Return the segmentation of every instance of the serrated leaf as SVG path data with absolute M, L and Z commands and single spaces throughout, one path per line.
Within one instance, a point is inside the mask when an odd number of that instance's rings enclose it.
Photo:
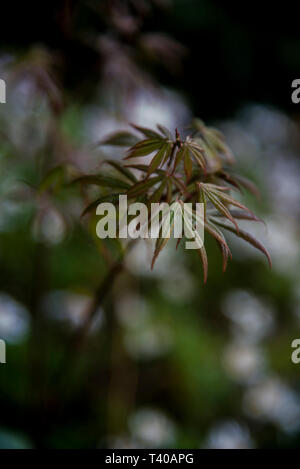
M 138 170 L 142 172 L 143 172 L 147 173 L 148 171 L 149 166 L 140 164 L 128 164 L 130 165 L 125 165 L 126 168 L 130 168 Z M 158 169 L 158 168 L 153 172 L 160 175 L 164 175 L 167 173 L 162 169 Z
M 137 180 L 134 174 L 130 171 L 123 165 L 116 161 L 112 160 L 106 160 L 105 162 L 111 166 L 126 177 L 131 181 L 133 182 L 137 182 Z
M 52 186 L 58 186 L 62 184 L 64 177 L 64 172 L 65 174 L 64 167 L 62 166 L 57 166 L 49 171 L 44 178 L 40 184 L 39 183 L 38 190 L 40 192 L 42 192 L 48 189 Z
M 205 285 L 207 281 L 208 271 L 208 260 L 206 250 L 204 246 L 201 249 L 197 250 L 198 253 L 201 259 L 203 268 L 204 283 Z
M 156 176 L 156 177 L 141 181 L 132 186 L 128 191 L 126 195 L 130 198 L 136 197 L 141 195 L 145 193 L 154 185 L 162 179 L 162 176 Z
M 250 209 L 243 204 L 227 194 L 225 194 L 217 189 L 211 189 L 211 192 L 214 194 L 223 201 L 227 203 L 228 204 L 230 204 L 240 208 L 250 213 L 254 216 Z
M 231 209 L 230 212 L 232 216 L 236 219 L 247 220 L 252 221 L 265 223 L 262 220 L 251 212 L 246 211 L 246 212 L 241 210 Z M 211 215 L 214 217 L 223 217 L 221 216 L 223 215 L 216 211 L 217 212 L 210 212 L 210 216 Z
M 167 181 L 167 203 L 170 203 L 172 200 L 173 187 L 172 182 L 170 178 L 168 178 Z
M 173 145 L 172 143 L 168 143 L 166 144 L 167 146 L 165 151 L 165 155 L 164 158 L 162 162 L 162 165 L 164 165 L 169 159 L 172 151 Z
M 194 142 L 190 142 L 186 144 L 188 150 L 195 161 L 206 174 L 207 161 L 203 153 L 203 149 L 198 145 Z
M 92 185 L 97 185 L 103 187 L 108 187 L 116 189 L 122 189 L 127 190 L 131 187 L 130 184 L 129 184 L 122 180 L 108 176 L 96 175 L 86 175 L 78 178 L 73 181 L 72 180 L 72 184 L 78 183 Z
M 100 144 L 104 145 L 119 146 L 133 146 L 137 143 L 139 139 L 133 134 L 129 132 L 125 131 L 120 131 L 109 135 L 100 142 Z
M 131 124 L 131 126 L 137 130 L 145 136 L 151 139 L 153 138 L 156 139 L 162 139 L 163 137 L 158 133 L 151 129 L 135 125 L 136 124 Z
M 132 158 L 146 156 L 161 148 L 165 141 L 161 140 L 153 139 L 149 139 L 137 143 L 136 145 L 130 148 L 128 154 L 124 159 L 126 160 Z
M 158 129 L 167 139 L 172 140 L 173 140 L 172 134 L 171 133 L 165 126 L 158 124 L 157 127 Z
M 220 177 L 226 181 L 229 184 L 241 192 L 242 192 L 242 189 L 240 184 L 229 174 L 223 171 L 220 172 Z
M 163 194 L 165 188 L 167 184 L 167 180 L 164 180 L 156 190 L 151 196 L 147 204 L 148 205 L 152 204 L 150 203 L 155 203 L 159 202 Z
M 148 169 L 148 175 L 151 175 L 161 164 L 164 158 L 165 153 L 166 149 L 166 145 L 164 145 L 156 154 L 151 161 L 151 162 Z
M 166 219 L 162 221 L 160 231 L 160 233 L 163 233 L 164 229 L 164 223 L 170 223 L 170 237 L 166 238 L 161 237 L 157 238 L 154 252 L 151 264 L 151 270 L 153 270 L 155 262 L 163 248 L 164 248 L 171 237 L 171 233 L 173 232 L 174 227 L 175 213 L 171 209 L 170 214 L 170 220 L 167 216 Z
M 210 234 L 216 239 L 218 247 L 220 248 L 223 262 L 222 267 L 224 273 L 227 267 L 228 257 L 232 258 L 231 252 L 224 236 L 221 230 L 212 223 L 210 219 L 206 221 L 206 225 L 205 227 Z
M 210 221 L 206 220 L 204 226 L 205 230 L 221 244 L 227 249 L 229 250 L 229 248 L 225 238 L 222 232 L 217 229 L 216 228 Z
M 183 144 L 179 149 L 176 154 L 174 166 L 174 169 L 176 169 L 180 163 L 184 158 L 186 153 L 186 146 Z
M 200 184 L 200 186 L 203 190 L 206 196 L 217 209 L 223 214 L 225 218 L 228 218 L 236 227 L 238 231 L 238 226 L 236 222 L 229 211 L 217 196 L 215 196 L 213 192 L 207 189 L 205 184 Z
M 119 195 L 121 194 L 111 194 L 109 195 L 105 195 L 97 199 L 91 203 L 85 208 L 81 214 L 81 218 L 82 217 L 93 210 L 97 208 L 97 206 L 101 203 L 107 202 L 116 203 L 119 199 Z
M 254 183 L 247 178 L 246 177 L 234 174 L 235 175 L 231 175 L 231 178 L 235 180 L 239 185 L 243 187 L 254 195 L 258 198 L 260 198 L 260 193 L 258 189 Z
M 193 169 L 192 165 L 192 161 L 187 153 L 188 152 L 185 152 L 184 157 L 184 168 L 187 181 L 189 181 L 192 175 L 192 169 Z
M 239 237 L 243 239 L 254 247 L 261 251 L 266 257 L 268 261 L 270 268 L 272 267 L 272 263 L 270 255 L 266 248 L 255 238 L 249 233 L 241 229 L 237 230 L 231 226 L 216 219 L 214 219 L 214 222 L 219 226 L 233 233 Z
M 207 205 L 205 196 L 204 192 L 199 183 L 196 183 L 196 188 L 198 195 L 198 201 L 199 203 L 203 203 L 204 207 L 204 220 L 206 219 L 207 207 Z

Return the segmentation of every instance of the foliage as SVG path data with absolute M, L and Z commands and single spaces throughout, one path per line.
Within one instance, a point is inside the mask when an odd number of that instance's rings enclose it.
M 145 137 L 140 141 L 135 134 L 123 131 L 115 133 L 102 140 L 101 145 L 129 147 L 123 164 L 113 160 L 105 162 L 115 170 L 116 175 L 95 174 L 78 177 L 75 182 L 85 185 L 93 184 L 105 189 L 109 188 L 109 194 L 102 194 L 85 208 L 84 215 L 95 209 L 100 202 L 107 200 L 118 204 L 118 195 L 127 195 L 129 200 L 143 202 L 148 206 L 154 202 L 171 204 L 176 201 L 196 203 L 203 202 L 205 209 L 205 231 L 215 239 L 221 251 L 223 260 L 223 271 L 225 271 L 228 259 L 232 255 L 222 230 L 233 233 L 264 253 L 271 267 L 271 260 L 268 251 L 250 234 L 240 229 L 237 220 L 261 221 L 246 206 L 230 195 L 232 189 L 242 192 L 242 187 L 257 193 L 251 182 L 244 178 L 240 178 L 232 169 L 234 158 L 221 133 L 215 129 L 207 126 L 197 118 L 193 123 L 191 133 L 183 139 L 176 128 L 174 138 L 169 130 L 159 124 L 155 130 L 133 125 L 134 129 Z M 152 269 L 159 254 L 166 245 L 169 238 L 163 239 L 161 234 L 157 240 L 152 261 Z M 205 245 L 198 252 L 202 261 L 204 274 L 204 283 L 207 279 L 208 265 Z M 151 156 L 149 164 L 132 163 L 133 159 Z M 194 207 L 192 217 L 197 217 Z M 136 171 L 140 176 L 136 177 Z

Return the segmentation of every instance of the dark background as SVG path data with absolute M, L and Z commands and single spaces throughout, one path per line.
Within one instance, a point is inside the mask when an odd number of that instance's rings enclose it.
M 188 56 L 184 63 L 184 74 L 179 78 L 170 77 L 169 73 L 156 70 L 161 81 L 176 88 L 184 88 L 196 115 L 205 114 L 208 118 L 228 117 L 242 104 L 253 101 L 276 105 L 290 112 L 295 111 L 290 98 L 292 80 L 300 74 L 299 55 L 300 51 L 299 22 L 296 2 L 273 3 L 260 1 L 244 2 L 196 0 L 175 1 L 173 8 L 162 12 L 161 8 L 154 7 L 152 15 L 146 19 L 143 30 L 154 30 L 166 32 L 186 46 L 189 52 Z M 83 97 L 91 91 L 97 80 L 97 71 L 101 65 L 101 61 L 93 46 L 85 45 L 80 36 L 84 30 L 94 34 L 110 29 L 105 20 L 105 13 L 101 15 L 94 14 L 110 2 L 87 2 L 67 0 L 48 2 L 5 2 L 2 6 L 2 22 L 0 34 L 1 45 L 7 49 L 24 51 L 31 45 L 39 43 L 60 54 L 62 61 L 61 77 L 64 86 Z M 125 41 L 134 42 L 134 38 L 126 37 Z M 88 86 L 83 78 L 89 76 Z

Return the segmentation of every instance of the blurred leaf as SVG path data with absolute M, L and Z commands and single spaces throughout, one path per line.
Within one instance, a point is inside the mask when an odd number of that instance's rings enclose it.
M 145 193 L 154 185 L 162 179 L 162 176 L 158 176 L 142 181 L 141 181 L 132 186 L 128 191 L 126 195 L 130 198 L 136 197 L 141 195 Z
M 135 145 L 138 141 L 139 140 L 135 135 L 125 131 L 119 131 L 108 136 L 99 143 L 103 145 L 120 146 L 131 146 Z
M 87 206 L 82 213 L 81 216 L 82 217 L 93 210 L 95 210 L 100 203 L 109 202 L 113 203 L 114 204 L 118 202 L 119 200 L 119 195 L 121 194 L 111 194 L 109 195 L 105 195 L 99 198 Z
M 135 125 L 136 124 L 131 124 L 133 128 L 134 128 L 143 134 L 144 136 L 149 138 L 150 139 L 160 139 L 165 138 L 160 134 L 151 129 Z
M 113 167 L 114 168 L 128 179 L 133 182 L 136 182 L 137 180 L 134 174 L 125 167 L 125 166 L 118 162 L 114 160 L 106 160 L 106 163 Z
M 103 187 L 107 187 L 117 189 L 122 189 L 127 190 L 131 187 L 130 184 L 129 184 L 122 180 L 108 176 L 96 175 L 86 175 L 78 178 L 73 181 L 72 180 L 72 184 L 78 183 L 90 185 L 97 185 Z

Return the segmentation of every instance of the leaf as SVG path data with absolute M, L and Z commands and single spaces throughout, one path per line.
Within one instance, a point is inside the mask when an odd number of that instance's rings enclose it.
M 156 177 L 145 180 L 143 180 L 137 183 L 130 188 L 127 193 L 128 198 L 132 198 L 136 197 L 145 193 L 154 185 L 162 179 L 162 176 L 156 176 Z
M 137 182 L 137 180 L 134 174 L 130 171 L 123 165 L 116 161 L 112 160 L 106 160 L 105 162 L 114 168 L 126 177 L 131 181 L 133 182 Z
M 254 195 L 258 198 L 260 198 L 260 193 L 258 189 L 254 183 L 247 178 L 246 177 L 234 174 L 235 175 L 231 175 L 231 178 L 235 180 L 236 182 Z
M 202 189 L 200 184 L 198 183 L 196 183 L 196 188 L 198 195 L 198 201 L 199 203 L 203 203 L 204 207 L 204 220 L 206 219 L 207 207 L 206 200 L 203 189 Z
M 240 229 L 238 231 L 225 223 L 220 222 L 219 220 L 215 219 L 214 222 L 219 226 L 227 230 L 228 230 L 244 240 L 259 250 L 265 255 L 268 261 L 270 268 L 272 267 L 272 263 L 270 255 L 266 248 L 257 240 L 252 235 L 245 231 Z
M 211 222 L 211 221 L 206 220 L 204 226 L 205 230 L 213 237 L 217 240 L 219 244 L 222 244 L 225 248 L 229 250 L 229 248 L 225 238 L 222 232 L 215 227 Z
M 222 154 L 226 157 L 228 163 L 231 164 L 235 162 L 234 157 L 232 152 L 230 148 L 225 143 L 223 138 L 220 138 L 219 132 L 212 128 L 208 128 L 206 127 L 204 131 L 205 137 L 208 141 L 210 146 L 216 150 L 218 152 Z
M 218 245 L 220 249 L 221 250 L 223 263 L 222 264 L 222 268 L 223 274 L 226 270 L 228 261 L 229 253 L 228 249 L 225 248 L 223 244 L 218 244 Z
M 152 159 L 148 169 L 148 175 L 151 175 L 161 164 L 165 154 L 166 149 L 166 145 L 164 145 L 157 153 Z
M 204 246 L 198 250 L 197 251 L 200 257 L 202 262 L 204 279 L 204 283 L 205 285 L 207 281 L 208 271 L 208 260 L 206 250 Z
M 230 212 L 232 216 L 236 219 L 246 220 L 260 222 L 264 223 L 263 220 L 262 220 L 251 212 L 249 213 L 247 210 L 246 212 L 241 210 L 231 209 Z M 209 213 L 214 217 L 219 217 L 223 215 L 216 211 L 214 213 L 213 211 Z
M 135 145 L 129 149 L 128 155 L 124 158 L 126 160 L 132 158 L 146 156 L 150 154 L 155 151 L 160 149 L 164 143 L 164 141 L 163 140 L 151 139 L 147 139 L 149 140 L 144 140 L 139 142 Z
M 167 180 L 164 180 L 152 195 L 149 199 L 147 205 L 149 205 L 152 203 L 154 203 L 159 202 L 163 194 L 165 188 L 167 184 Z
M 149 166 L 140 164 L 129 164 L 131 165 L 126 165 L 123 167 L 130 168 L 138 170 L 142 172 L 148 173 L 148 170 Z M 161 175 L 165 175 L 167 173 L 162 169 L 157 169 L 153 172 Z
M 255 216 L 247 206 L 246 208 L 246 206 L 227 194 L 225 194 L 217 189 L 211 189 L 212 192 L 223 201 L 224 201 L 229 204 L 236 206 L 250 213 L 254 216 Z
M 160 134 L 156 132 L 151 129 L 135 125 L 136 124 L 131 124 L 131 126 L 150 139 L 160 139 L 164 138 Z
M 186 146 L 183 144 L 179 150 L 178 150 L 176 154 L 174 166 L 174 170 L 175 170 L 185 156 L 186 152 Z
M 173 188 L 171 179 L 169 177 L 167 180 L 167 203 L 170 203 L 172 199 Z
M 209 220 L 208 222 L 207 220 L 205 227 L 210 234 L 215 238 L 221 251 L 223 262 L 222 269 L 224 273 L 227 267 L 228 257 L 232 258 L 231 252 L 229 248 L 225 238 L 221 230 L 217 227 Z
M 201 217 L 197 217 L 195 213 L 191 208 L 190 210 L 186 204 L 184 207 L 184 204 L 180 199 L 179 202 L 182 206 L 182 210 L 184 223 L 185 233 L 187 231 L 190 238 L 194 241 L 195 241 L 198 246 L 199 249 L 201 249 L 204 243 L 202 238 L 198 232 L 198 231 L 193 228 L 193 224 L 190 217 L 187 215 L 191 215 L 192 217 L 196 222 L 196 226 L 200 224 L 203 226 L 203 221 Z
M 214 194 L 214 193 L 206 189 L 206 185 L 204 184 L 200 184 L 200 186 L 203 190 L 205 194 L 207 197 L 218 210 L 236 226 L 236 227 L 238 231 L 238 226 L 236 222 L 229 211 L 221 201 Z
M 167 128 L 163 126 L 158 124 L 157 127 L 158 129 L 167 139 L 172 140 L 173 140 L 172 134 L 171 133 Z
M 104 145 L 119 146 L 133 146 L 138 142 L 138 138 L 135 135 L 125 131 L 120 131 L 109 135 L 100 142 L 100 144 Z
M 185 152 L 184 157 L 184 168 L 186 176 L 187 181 L 189 181 L 191 177 L 192 173 L 192 161 L 187 153 L 188 152 Z
M 170 223 L 170 237 L 166 238 L 158 237 L 156 243 L 154 253 L 151 264 L 151 270 L 153 270 L 156 259 L 171 237 L 171 235 L 172 231 L 173 233 L 175 216 L 178 210 L 181 210 L 180 206 L 178 203 L 176 206 L 175 212 L 174 210 L 170 210 L 170 222 L 168 216 L 162 221 L 160 230 L 160 234 L 163 233 L 164 229 L 164 224 L 166 223 Z
M 164 165 L 169 159 L 172 152 L 173 146 L 175 144 L 171 143 L 167 143 L 166 145 L 167 145 L 165 152 L 165 154 L 164 158 L 162 162 L 162 165 Z
M 130 184 L 129 184 L 122 180 L 115 178 L 107 176 L 97 175 L 86 175 L 78 178 L 72 181 L 72 184 L 78 183 L 85 184 L 89 184 L 96 185 L 104 187 L 108 187 L 116 189 L 122 189 L 127 190 L 131 187 Z
M 213 191 L 215 190 L 219 191 L 217 190 L 224 191 L 228 191 L 231 189 L 227 186 L 224 186 L 218 185 L 211 183 L 204 183 L 206 188 L 209 190 Z
M 235 179 L 229 174 L 223 171 L 220 172 L 220 177 L 230 184 L 231 185 L 237 189 L 241 192 L 242 192 L 242 190 L 241 186 L 237 181 L 236 179 Z
M 200 146 L 193 142 L 194 143 L 189 143 L 187 146 L 188 149 L 191 154 L 196 162 L 204 172 L 205 174 L 206 172 L 207 162 L 205 157 L 203 153 L 203 149 Z
M 97 199 L 87 206 L 83 211 L 81 215 L 81 217 L 82 217 L 93 210 L 96 209 L 99 204 L 105 202 L 110 202 L 115 204 L 119 199 L 119 195 L 121 194 L 111 194 L 109 195 L 105 195 Z
M 38 187 L 38 191 L 41 193 L 48 189 L 52 186 L 56 187 L 62 184 L 64 179 L 64 175 L 65 171 L 63 166 L 57 166 L 49 171 L 44 178 Z

